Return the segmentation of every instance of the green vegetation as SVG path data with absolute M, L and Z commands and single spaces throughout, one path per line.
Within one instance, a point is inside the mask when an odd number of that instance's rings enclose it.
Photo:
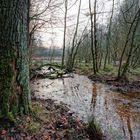
M 117 77 L 118 67 L 116 66 L 110 65 L 106 65 L 106 68 L 105 69 L 101 68 L 100 70 L 96 75 L 101 77 L 104 76 L 104 77 L 106 76 L 110 76 L 110 78 L 115 78 Z M 85 63 L 87 64 L 81 63 L 77 65 L 76 68 L 76 72 L 80 74 L 80 73 L 83 74 L 87 75 L 88 76 L 94 75 L 92 68 L 91 63 Z M 127 73 L 127 80 L 131 81 L 135 81 L 139 80 L 140 76 L 140 68 L 135 68 L 137 69 L 130 69 Z
M 40 5 L 40 0 L 11 0 L 1 0 L 0 11 L 0 92 L 0 131 L 0 138 L 4 135 L 4 139 L 13 139 L 5 135 L 14 129 L 10 128 L 9 130 L 1 130 L 15 125 L 19 127 L 20 131 L 26 131 L 27 135 L 38 133 L 38 137 L 42 136 L 43 139 L 58 138 L 75 139 L 86 139 L 88 136 L 85 130 L 87 127 L 83 122 L 78 121 L 73 117 L 69 115 L 65 108 L 59 106 L 59 110 L 53 103 L 54 110 L 46 110 L 47 107 L 43 105 L 41 101 L 37 104 L 31 103 L 30 84 L 30 77 L 32 80 L 32 72 L 37 80 L 37 77 L 54 79 L 63 77 L 66 72 L 73 72 L 76 68 L 76 72 L 90 76 L 92 80 L 99 80 L 108 83 L 113 81 L 116 86 L 118 91 L 122 91 L 118 88 L 128 86 L 130 91 L 135 88 L 140 89 L 140 42 L 139 44 L 140 36 L 140 4 L 139 0 L 124 0 L 121 2 L 117 0 L 108 1 L 111 5 L 109 13 L 103 10 L 105 9 L 101 5 L 105 6 L 104 1 L 100 2 L 100 6 L 98 0 L 90 0 L 87 2 L 88 6 L 84 10 L 82 0 L 76 0 L 73 4 L 67 0 L 63 2 L 56 0 L 42 0 Z M 102 139 L 103 135 L 99 126 L 94 119 L 89 121 L 87 132 L 91 139 Z M 37 70 L 41 70 L 42 67 L 50 65 L 56 68 L 48 75 L 44 72 L 39 75 Z M 58 28 L 61 31 L 61 25 L 64 25 L 63 48 L 59 48 L 57 45 L 62 43 L 58 40 L 62 37 L 57 35 Z M 51 29 L 52 38 L 49 41 L 46 39 L 49 43 L 44 47 L 40 37 L 49 36 L 45 33 Z M 74 7 L 72 6 L 77 6 L 76 16 L 73 15 L 67 16 L 67 12 L 74 13 L 69 11 Z M 19 134 L 22 138 L 26 137 L 26 134 Z M 83 15 L 85 17 L 84 22 L 80 19 Z M 45 129 L 51 130 L 50 135 Z M 66 122 L 63 124 L 63 116 Z M 20 127 L 16 124 L 20 121 Z M 60 109 L 64 114 L 59 113 Z M 19 130 L 16 128 L 16 135 Z M 52 111 L 54 116 L 51 116 Z M 44 34 L 40 35 L 42 31 Z M 62 16 L 58 16 L 59 13 Z M 78 91 L 78 86 L 76 87 Z
M 93 118 L 89 120 L 88 125 L 87 131 L 89 135 L 90 140 L 91 139 L 98 140 L 103 140 L 103 133 L 101 129 L 101 126 L 98 122 L 97 124 L 97 120 L 96 122 L 94 118 Z

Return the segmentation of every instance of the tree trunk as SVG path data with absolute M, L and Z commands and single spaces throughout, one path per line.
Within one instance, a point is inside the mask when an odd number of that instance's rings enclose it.
M 29 55 L 28 48 L 28 23 L 29 1 L 27 0 L 1 0 L 0 11 L 0 22 L 1 20 L 0 27 L 0 114 L 2 118 L 6 118 L 10 119 L 11 113 L 12 115 L 16 115 L 19 113 L 29 114 L 31 108 L 31 104 L 29 88 L 29 62 L 28 53 Z
M 130 63 L 130 62 L 132 55 L 134 47 L 134 42 L 136 30 L 138 26 L 139 22 L 140 13 L 140 9 L 139 11 L 138 18 L 136 22 L 136 24 L 134 28 L 134 30 L 132 34 L 132 39 L 130 48 L 127 59 L 126 58 L 126 62 L 123 70 L 122 69 L 121 77 L 126 77 L 126 74 L 128 70 Z
M 122 63 L 123 59 L 127 46 L 130 39 L 129 39 L 131 32 L 133 28 L 133 26 L 139 13 L 140 9 L 136 12 L 136 13 L 129 28 L 126 38 L 125 42 L 121 55 L 119 63 L 118 75 L 117 78 L 118 80 L 122 78 L 121 75 Z
M 96 74 L 97 70 L 96 72 L 95 58 L 95 52 L 94 48 L 93 35 L 93 15 L 91 7 L 91 0 L 89 0 L 89 9 L 90 15 L 91 29 L 91 50 L 92 54 L 93 68 L 94 74 Z
M 108 58 L 108 63 L 110 58 L 107 57 L 109 57 L 110 53 L 109 54 L 110 43 L 111 29 L 112 25 L 112 21 L 114 12 L 114 8 L 115 4 L 114 5 L 115 1 L 113 0 L 112 6 L 112 10 L 110 20 L 107 34 L 106 47 L 106 51 L 104 63 L 104 70 L 106 68 L 107 58 Z
M 68 56 L 67 68 L 71 73 L 73 70 L 73 58 L 74 52 L 76 48 L 75 49 L 76 43 L 76 39 L 79 26 L 79 20 L 81 9 L 81 0 L 79 1 L 79 5 L 78 12 L 76 26 L 73 38 L 72 42 L 72 46 L 70 50 L 70 54 Z
M 65 41 L 66 43 L 66 34 L 67 20 L 67 10 L 68 2 L 69 1 L 65 0 L 65 11 L 64 24 L 64 29 L 63 42 L 63 48 L 62 61 L 61 68 L 63 69 L 64 65 L 65 53 L 65 49 L 66 45 Z
M 96 72 L 98 72 L 98 54 L 97 43 L 98 45 L 97 38 L 97 28 L 96 19 L 97 21 L 96 16 L 96 10 L 97 4 L 97 0 L 95 0 L 94 3 L 94 43 L 95 57 L 95 62 Z

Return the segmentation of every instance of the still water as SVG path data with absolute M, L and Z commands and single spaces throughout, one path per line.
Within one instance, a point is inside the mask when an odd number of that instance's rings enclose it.
M 100 83 L 96 83 L 92 81 L 85 76 L 76 74 L 72 74 L 74 75 L 71 77 L 60 79 L 51 80 L 49 79 L 39 79 L 32 81 L 31 85 L 32 91 L 35 94 L 36 98 L 47 99 L 52 99 L 59 103 L 63 103 L 67 104 L 72 112 L 75 112 L 76 115 L 80 117 L 83 121 L 87 121 L 92 117 L 94 116 L 97 122 L 100 126 L 107 137 L 107 139 L 116 140 L 140 140 L 140 94 L 138 93 L 133 94 L 129 93 L 123 94 L 111 91 L 109 86 Z

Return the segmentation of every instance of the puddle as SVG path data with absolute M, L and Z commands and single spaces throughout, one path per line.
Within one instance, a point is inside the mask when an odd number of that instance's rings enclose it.
M 75 112 L 82 120 L 87 121 L 93 115 L 102 128 L 103 132 L 109 137 L 113 140 L 140 140 L 140 94 L 136 93 L 134 94 L 128 93 L 124 95 L 116 92 L 112 92 L 109 88 L 109 87 L 103 84 L 99 83 L 94 83 L 91 81 L 85 76 L 74 74 L 73 79 L 72 77 L 61 79 L 49 80 L 51 79 L 40 79 L 32 81 L 31 86 L 32 92 L 35 94 L 36 98 L 47 99 L 49 98 L 57 101 L 55 102 L 62 102 L 68 105 L 71 111 Z

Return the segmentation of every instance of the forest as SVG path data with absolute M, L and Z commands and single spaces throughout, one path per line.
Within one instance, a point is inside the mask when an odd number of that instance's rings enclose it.
M 0 0 L 0 140 L 140 140 L 140 46 L 140 0 L 45 0 Z

